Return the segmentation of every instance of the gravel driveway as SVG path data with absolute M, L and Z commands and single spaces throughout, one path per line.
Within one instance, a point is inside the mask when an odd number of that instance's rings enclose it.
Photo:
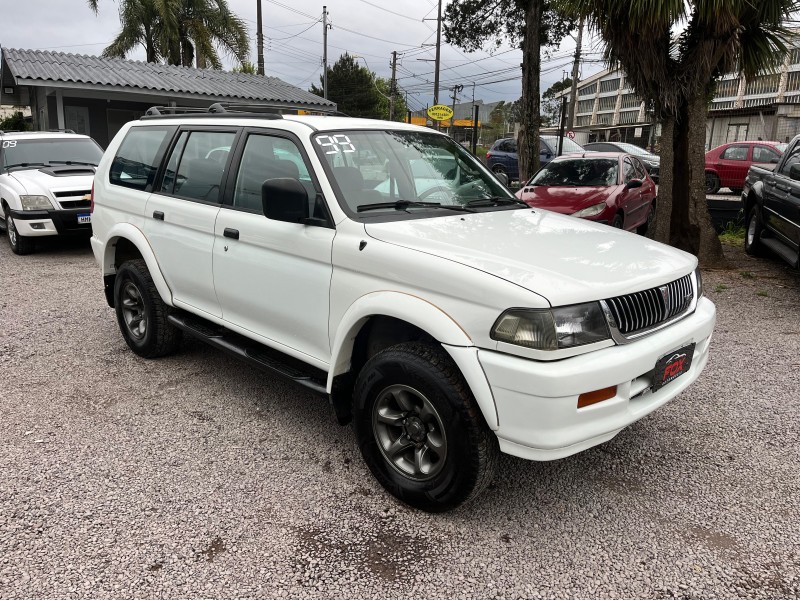
M 553 463 L 535 463 L 504 456 L 496 482 L 475 502 L 447 515 L 428 515 L 404 507 L 382 491 L 361 463 L 350 428 L 339 428 L 327 403 L 191 340 L 177 356 L 155 361 L 141 360 L 127 350 L 104 298 L 98 270 L 86 241 L 46 244 L 34 256 L 15 257 L 4 240 L 0 245 L 0 408 L 4 423 L 0 452 L 0 598 L 234 598 L 293 597 L 330 598 L 799 598 L 800 587 L 800 276 L 775 260 L 756 261 L 731 248 L 732 270 L 705 273 L 706 293 L 717 302 L 719 316 L 709 366 L 700 381 L 673 402 L 596 449 Z

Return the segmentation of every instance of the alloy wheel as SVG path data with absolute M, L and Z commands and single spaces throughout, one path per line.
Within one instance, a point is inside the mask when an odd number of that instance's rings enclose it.
M 141 340 L 145 337 L 147 330 L 147 320 L 144 302 L 141 293 L 138 288 L 131 280 L 124 284 L 121 295 L 122 305 L 121 309 L 126 326 L 131 336 L 137 340 Z

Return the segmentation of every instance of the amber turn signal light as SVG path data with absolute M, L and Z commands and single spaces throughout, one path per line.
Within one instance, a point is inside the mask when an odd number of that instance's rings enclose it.
M 577 407 L 581 408 L 615 397 L 617 392 L 617 387 L 615 386 L 610 387 L 581 394 L 578 399 Z

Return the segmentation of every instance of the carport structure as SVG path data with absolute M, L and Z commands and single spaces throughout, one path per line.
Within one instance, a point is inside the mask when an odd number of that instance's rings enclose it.
M 0 104 L 31 106 L 35 130 L 69 129 L 92 136 L 104 148 L 124 124 L 141 116 L 152 105 L 206 107 L 215 102 L 266 105 L 286 114 L 301 111 L 317 113 L 335 113 L 336 104 L 274 77 L 185 67 L 48 51 L 3 48 L 0 74 Z

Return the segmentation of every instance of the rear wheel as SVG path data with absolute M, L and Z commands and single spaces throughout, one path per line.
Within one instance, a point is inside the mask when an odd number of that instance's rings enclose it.
M 440 512 L 452 509 L 476 496 L 491 480 L 495 472 L 499 453 L 497 438 L 489 429 L 462 375 L 444 350 L 433 344 L 410 342 L 390 347 L 371 358 L 358 375 L 353 400 L 354 430 L 361 453 L 369 469 L 384 488 L 403 502 L 428 512 Z
M 137 259 L 125 262 L 119 269 L 115 281 L 114 291 L 115 307 L 119 326 L 124 339 L 133 352 L 145 358 L 153 358 L 172 353 L 177 349 L 181 339 L 181 332 L 167 321 L 167 317 L 173 309 L 165 304 L 157 290 L 144 260 Z
M 656 215 L 656 199 L 653 199 L 650 204 L 648 208 L 647 218 L 645 222 L 637 228 L 637 233 L 641 235 L 646 235 L 650 232 L 652 232 L 653 225 L 655 221 Z
M 705 190 L 707 194 L 715 194 L 719 191 L 720 187 L 720 181 L 718 176 L 714 173 L 710 172 L 705 172 Z
M 17 230 L 13 219 L 10 214 L 10 210 L 7 206 L 5 209 L 5 223 L 7 236 L 12 251 L 18 255 L 26 255 L 32 253 L 35 248 L 35 241 L 28 237 L 21 235 Z
M 506 174 L 507 176 L 507 171 L 505 167 L 501 164 L 497 163 L 491 167 L 491 169 L 494 173 L 499 174 Z
M 756 257 L 764 255 L 764 247 L 761 241 L 761 236 L 763 229 L 761 222 L 757 205 L 752 207 L 748 213 L 745 228 L 745 240 L 744 247 L 747 254 Z

